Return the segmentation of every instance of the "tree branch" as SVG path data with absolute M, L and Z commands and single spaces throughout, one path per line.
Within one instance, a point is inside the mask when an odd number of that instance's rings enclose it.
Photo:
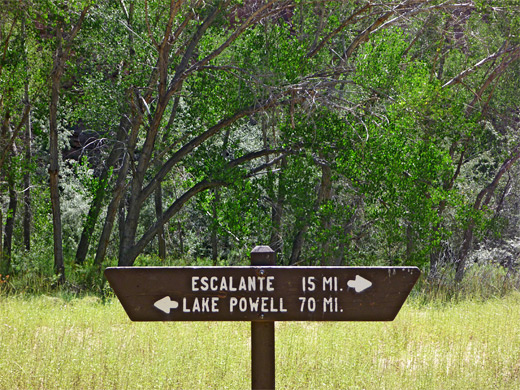
M 133 264 L 135 259 L 144 249 L 148 244 L 171 218 L 179 212 L 186 202 L 199 193 L 209 189 L 230 185 L 230 183 L 224 180 L 218 180 L 204 179 L 196 184 L 188 190 L 181 196 L 174 201 L 171 205 L 161 216 L 152 227 L 147 230 L 136 244 L 131 247 L 126 256 L 125 261 L 129 265 Z M 253 152 L 231 161 L 227 164 L 225 169 L 232 169 L 246 162 L 254 160 L 270 154 L 280 153 L 280 150 L 271 150 L 266 149 Z M 244 177 L 250 177 L 249 174 Z
M 22 117 L 19 122 L 8 142 L 2 151 L 0 158 L 0 172 L 4 164 L 8 154 L 9 154 L 8 151 L 12 149 L 12 147 L 18 134 L 25 122 L 30 111 L 30 105 L 26 104 L 24 110 Z
M 219 132 L 224 128 L 234 123 L 244 117 L 263 110 L 288 103 L 279 99 L 271 99 L 266 101 L 263 105 L 255 105 L 248 107 L 221 121 L 187 143 L 171 156 L 169 160 L 164 163 L 161 168 L 147 186 L 142 189 L 139 198 L 139 202 L 144 202 L 153 192 L 157 186 L 166 176 L 176 164 L 182 160 L 187 155 L 204 142 Z
M 469 105 L 467 109 L 468 115 L 474 107 L 477 101 L 481 100 L 482 96 L 485 91 L 494 80 L 499 77 L 503 74 L 510 64 L 517 60 L 520 56 L 520 46 L 517 46 L 515 51 L 514 51 L 496 68 L 492 72 L 475 95 L 474 99 L 472 101 Z
M 483 59 L 471 67 L 463 71 L 453 78 L 447 82 L 442 86 L 444 88 L 460 82 L 466 77 L 471 74 L 478 70 L 482 66 L 489 62 L 494 61 L 501 56 L 505 54 L 509 53 L 513 51 L 517 51 L 519 47 L 517 46 L 511 48 L 507 48 L 507 44 L 505 43 L 498 51 Z
M 151 240 L 155 237 L 157 233 L 164 225 L 167 222 L 175 215 L 179 212 L 186 202 L 199 193 L 209 189 L 223 186 L 227 184 L 225 181 L 216 181 L 202 180 L 202 181 L 193 186 L 175 201 L 161 216 L 155 223 L 155 224 L 146 231 L 138 242 L 129 249 L 124 260 L 127 265 L 132 265 L 139 253 L 141 253 Z
M 342 60 L 346 61 L 349 57 L 350 58 L 355 49 L 363 42 L 367 40 L 369 35 L 373 32 L 385 22 L 390 16 L 394 14 L 395 10 L 392 10 L 379 17 L 372 25 L 367 28 L 354 39 L 349 46 L 342 56 Z
M 76 24 L 68 37 L 67 36 L 64 52 L 64 57 L 65 59 L 69 57 L 70 51 L 72 47 L 72 43 L 75 38 L 79 32 L 79 31 L 91 5 L 87 5 L 82 11 L 78 20 Z
M 169 85 L 167 92 L 167 98 L 171 97 L 177 90 L 187 76 L 185 73 L 185 71 L 196 47 L 200 40 L 203 36 L 206 30 L 209 28 L 216 18 L 220 9 L 217 4 L 212 10 L 203 22 L 199 27 L 191 39 L 187 47 L 183 57 L 179 64 L 175 70 L 175 75 Z
M 265 3 L 237 28 L 223 44 L 207 56 L 198 62 L 188 69 L 187 73 L 191 73 L 199 69 L 215 58 L 219 55 L 228 47 L 251 25 L 267 16 L 264 12 L 270 8 L 277 0 L 270 0 Z M 292 1 L 286 1 L 280 5 L 277 9 L 271 11 L 268 13 L 276 13 L 288 7 L 293 5 Z
M 319 44 L 312 50 L 307 54 L 307 58 L 311 58 L 315 56 L 324 46 L 331 39 L 343 30 L 348 25 L 359 21 L 356 17 L 362 13 L 370 9 L 371 6 L 369 2 L 365 6 L 359 9 L 342 22 L 336 29 L 323 38 Z

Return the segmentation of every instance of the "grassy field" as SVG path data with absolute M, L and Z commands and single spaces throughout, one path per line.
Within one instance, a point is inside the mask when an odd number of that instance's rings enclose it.
M 250 323 L 131 323 L 116 299 L 103 304 L 95 297 L 67 300 L 51 297 L 0 296 L 0 389 L 250 389 Z M 276 323 L 277 389 L 520 389 L 520 293 L 514 293 L 502 298 L 480 302 L 466 301 L 453 304 L 418 304 L 413 301 L 405 306 L 395 321 L 384 323 Z

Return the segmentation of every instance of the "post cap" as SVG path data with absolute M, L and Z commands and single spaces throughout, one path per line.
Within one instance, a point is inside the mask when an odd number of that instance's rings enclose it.
M 274 250 L 268 246 L 256 246 L 251 252 L 251 265 L 276 265 L 276 258 Z
M 251 253 L 274 253 L 274 250 L 270 247 L 265 245 L 263 246 L 258 246 L 254 247 Z

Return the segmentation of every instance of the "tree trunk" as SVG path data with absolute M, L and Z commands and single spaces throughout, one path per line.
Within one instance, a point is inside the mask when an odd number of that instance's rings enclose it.
M 146 138 L 140 150 L 137 166 L 132 171 L 132 179 L 130 187 L 128 207 L 124 227 L 123 235 L 120 244 L 119 261 L 125 263 L 124 257 L 127 257 L 135 243 L 140 214 L 145 199 L 142 195 L 144 179 L 149 166 L 154 149 L 156 135 L 159 130 L 162 119 L 168 103 L 164 96 L 159 96 L 156 109 L 146 130 Z M 130 150 L 135 150 L 135 142 Z
M 220 199 L 218 188 L 213 190 L 214 197 L 212 201 L 212 222 L 210 238 L 211 246 L 211 255 L 214 266 L 217 264 L 218 254 L 218 230 L 217 226 L 218 222 L 218 218 L 217 205 Z
M 26 251 L 30 251 L 31 247 L 31 235 L 32 215 L 31 192 L 31 182 L 30 169 L 26 168 L 23 179 L 24 184 L 23 197 L 24 201 L 23 224 L 23 240 Z M 31 113 L 29 109 L 25 122 L 25 135 L 24 139 L 25 149 L 25 160 L 26 164 L 30 164 L 32 159 L 32 132 Z M 29 87 L 29 81 L 28 77 L 25 81 L 24 92 L 24 98 L 26 106 L 30 106 Z M 27 62 L 26 51 L 27 53 L 26 42 L 25 17 L 22 21 L 22 33 L 24 40 L 24 57 Z M 26 67 L 27 74 L 31 73 L 28 64 Z
M 131 120 L 126 117 L 131 128 L 128 138 L 125 142 L 126 148 L 123 154 L 123 158 L 116 182 L 113 192 L 112 198 L 108 207 L 107 214 L 102 232 L 99 241 L 95 259 L 95 264 L 101 265 L 105 257 L 116 216 L 120 207 L 127 188 L 127 178 L 129 169 L 131 164 L 130 160 L 134 155 L 137 138 L 142 121 L 142 115 L 136 114 L 135 104 L 132 105 L 133 116 Z M 120 233 L 120 252 L 118 264 L 125 265 L 124 257 L 121 255 L 122 251 L 122 244 L 126 227 L 126 221 L 120 221 L 119 225 Z
M 477 213 L 487 207 L 503 175 L 508 172 L 515 162 L 520 159 L 520 145 L 517 145 L 513 150 L 509 158 L 505 161 L 497 172 L 492 182 L 478 194 L 472 209 Z M 475 222 L 473 218 L 471 218 L 464 233 L 464 237 L 463 244 L 456 263 L 456 270 L 455 281 L 458 282 L 462 281 L 465 271 L 465 265 L 467 257 L 471 249 L 473 243 Z
M 276 197 L 272 204 L 271 215 L 271 234 L 269 246 L 273 249 L 279 258 L 280 258 L 279 254 L 283 251 L 283 240 L 282 229 L 283 211 L 285 198 L 283 177 L 284 169 L 287 165 L 287 161 L 284 157 L 280 163 L 280 171 L 278 175 L 278 185 Z
M 4 271 L 3 266 L 4 262 L 3 251 L 3 212 L 2 208 L 3 206 L 4 205 L 0 204 L 0 271 L 3 275 L 4 274 L 8 273 Z
M 11 265 L 12 249 L 12 244 L 14 229 L 14 225 L 16 214 L 18 201 L 15 186 L 15 182 L 14 173 L 11 169 L 7 178 L 9 190 L 9 201 L 6 220 L 5 227 L 4 235 L 3 252 L 3 259 L 1 273 L 6 274 L 10 272 Z M 15 154 L 13 149 L 13 151 L 13 157 Z
M 128 166 L 128 157 L 124 155 L 125 149 L 121 144 L 125 144 L 131 140 L 133 136 L 126 137 L 134 128 L 132 122 L 126 115 L 122 115 L 120 121 L 116 138 L 116 142 L 108 158 L 108 161 L 102 173 L 100 182 L 105 183 L 108 178 L 109 169 L 113 167 L 121 160 L 121 166 L 110 203 L 108 207 L 107 214 L 101 235 L 99 239 L 94 262 L 99 268 L 105 258 L 116 215 L 119 209 L 121 200 L 126 184 L 125 184 Z M 87 255 L 93 230 L 99 216 L 103 201 L 106 195 L 106 185 L 102 185 L 103 191 L 98 190 L 92 203 L 76 254 L 76 262 L 80 263 L 84 261 Z M 123 66 L 125 71 L 132 61 L 135 55 L 133 33 L 132 29 L 134 13 L 134 2 L 132 1 L 127 8 L 123 2 L 119 2 L 125 14 L 127 26 L 129 27 L 128 39 L 129 47 L 128 57 L 130 61 L 125 61 Z M 130 101 L 131 95 L 127 90 L 127 95 Z
M 178 230 L 179 248 L 180 254 L 183 255 L 184 253 L 184 237 L 182 225 L 180 221 L 178 223 Z
M 107 159 L 99 179 L 99 185 L 93 199 L 87 216 L 84 225 L 76 254 L 76 263 L 81 264 L 85 261 L 89 248 L 94 229 L 100 214 L 107 191 L 109 172 L 117 163 L 121 158 L 123 152 L 123 148 L 120 145 L 124 140 L 131 126 L 127 118 L 124 115 L 120 122 L 118 130 L 115 144 Z
M 471 249 L 473 244 L 474 220 L 472 219 L 464 232 L 464 236 L 462 246 L 459 257 L 456 262 L 456 269 L 455 280 L 457 283 L 462 281 L 465 271 L 465 265 L 467 256 Z
M 8 156 L 10 153 L 10 148 L 8 147 L 9 133 L 9 127 L 10 113 L 8 109 L 7 109 L 4 116 L 0 130 L 0 152 L 2 152 L 0 164 L 0 183 L 2 183 L 4 179 L 5 173 L 9 171 L 9 169 L 5 170 L 5 172 L 3 168 Z M 3 243 L 4 237 L 3 210 L 3 205 L 4 204 L 0 203 L 0 273 L 5 274 L 9 273 L 9 268 L 7 256 L 4 257 L 4 247 Z M 2 99 L 0 99 L 0 104 L 2 103 Z
M 299 260 L 301 253 L 305 240 L 305 235 L 308 229 L 308 224 L 306 223 L 296 234 L 294 239 L 293 242 L 291 254 L 289 262 L 290 266 L 296 264 Z
M 322 179 L 319 193 L 318 204 L 316 210 L 317 212 L 321 206 L 328 202 L 332 199 L 332 170 L 329 165 L 325 164 L 321 164 L 322 172 Z M 327 241 L 322 242 L 321 249 L 322 256 L 326 259 L 326 265 L 332 265 L 335 260 L 330 250 L 330 240 L 325 240 Z M 330 213 L 322 216 L 321 221 L 321 229 L 326 232 L 330 230 L 332 225 Z
M 332 195 L 332 169 L 325 162 L 317 161 L 321 168 L 322 174 L 320 186 L 318 192 L 317 198 L 314 205 L 313 210 L 314 213 L 318 212 L 320 206 L 330 200 Z M 290 260 L 290 265 L 298 263 L 305 240 L 305 235 L 309 227 L 310 219 L 307 218 L 300 230 L 296 234 L 293 243 Z
M 4 255 L 7 262 L 7 271 L 10 267 L 10 263 L 12 252 L 12 244 L 14 229 L 14 225 L 17 209 L 18 201 L 15 186 L 15 181 L 13 175 L 8 176 L 9 196 L 9 201 L 6 221 L 5 226 L 4 250 Z
M 348 247 L 348 243 L 345 239 L 341 239 L 337 250 L 329 265 L 334 266 L 340 266 L 342 265 L 345 254 L 345 252 Z M 351 219 L 343 224 L 343 233 L 344 237 L 348 237 L 351 233 L 352 232 L 352 228 Z
M 72 42 L 78 33 L 90 6 L 90 4 L 83 9 L 79 18 L 65 40 L 66 46 L 64 47 L 62 24 L 58 23 L 55 29 L 56 33 L 56 48 L 53 59 L 53 68 L 51 74 L 51 94 L 49 108 L 49 158 L 50 194 L 52 211 L 53 227 L 54 251 L 54 264 L 55 272 L 59 277 L 59 283 L 65 282 L 65 270 L 63 250 L 61 213 L 59 191 L 59 154 L 57 113 L 60 94 L 61 80 L 64 70 L 64 66 L 70 54 Z
M 158 250 L 159 258 L 163 260 L 166 258 L 166 250 L 165 229 L 162 225 L 157 234 L 158 244 Z M 156 216 L 159 221 L 162 216 L 163 211 L 162 194 L 162 186 L 163 185 L 159 184 L 155 192 L 155 202 Z
M 117 208 L 118 224 L 119 242 L 120 244 L 123 240 L 125 228 L 125 223 L 127 211 L 127 197 L 126 193 L 123 193 L 123 194 Z M 121 258 L 118 262 L 118 265 L 129 265 L 127 264 L 121 263 Z
M 23 194 L 24 202 L 23 225 L 23 237 L 25 250 L 30 252 L 31 246 L 31 236 L 32 214 L 31 185 L 31 179 L 29 169 L 26 169 L 23 180 L 24 182 L 24 189 Z M 32 150 L 31 146 L 32 138 L 32 132 L 30 112 L 26 119 L 25 128 L 26 126 L 25 141 L 25 159 L 26 163 L 30 163 L 32 159 Z M 26 86 L 25 98 L 28 105 L 29 103 L 28 88 L 28 84 Z
M 128 161 L 129 157 L 126 153 L 123 158 L 122 166 L 121 166 L 113 193 L 111 201 L 108 207 L 104 225 L 99 241 L 94 262 L 96 265 L 100 266 L 104 260 L 112 232 L 116 216 L 120 207 L 120 204 L 126 188 L 126 177 L 129 165 Z
M 100 213 L 106 191 L 106 187 L 108 174 L 108 170 L 106 166 L 100 176 L 99 185 L 93 198 L 88 213 L 84 222 L 82 232 L 76 253 L 75 262 L 78 264 L 83 264 L 86 258 L 90 244 L 90 240 L 92 237 L 96 223 Z
M 55 272 L 59 277 L 60 283 L 65 281 L 65 271 L 62 241 L 62 228 L 59 189 L 59 158 L 58 135 L 57 113 L 64 58 L 62 43 L 62 30 L 59 24 L 56 29 L 56 38 L 57 48 L 54 57 L 54 63 L 51 78 L 51 97 L 49 111 L 49 149 L 50 165 L 49 169 L 50 183 L 50 194 L 52 211 L 54 250 L 54 266 Z

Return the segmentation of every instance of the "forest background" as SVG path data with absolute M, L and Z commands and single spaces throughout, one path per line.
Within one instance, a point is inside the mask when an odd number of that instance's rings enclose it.
M 415 265 L 426 271 L 429 281 L 458 284 L 473 269 L 490 269 L 504 281 L 519 280 L 520 252 L 520 61 L 520 0 L 286 1 L 250 0 L 51 1 L 7 0 L 0 4 L 0 286 L 8 291 L 26 291 L 42 285 L 65 285 L 78 290 L 97 290 L 102 284 L 102 270 L 111 265 L 247 264 L 249 251 L 256 245 L 269 244 L 276 252 L 279 265 Z

